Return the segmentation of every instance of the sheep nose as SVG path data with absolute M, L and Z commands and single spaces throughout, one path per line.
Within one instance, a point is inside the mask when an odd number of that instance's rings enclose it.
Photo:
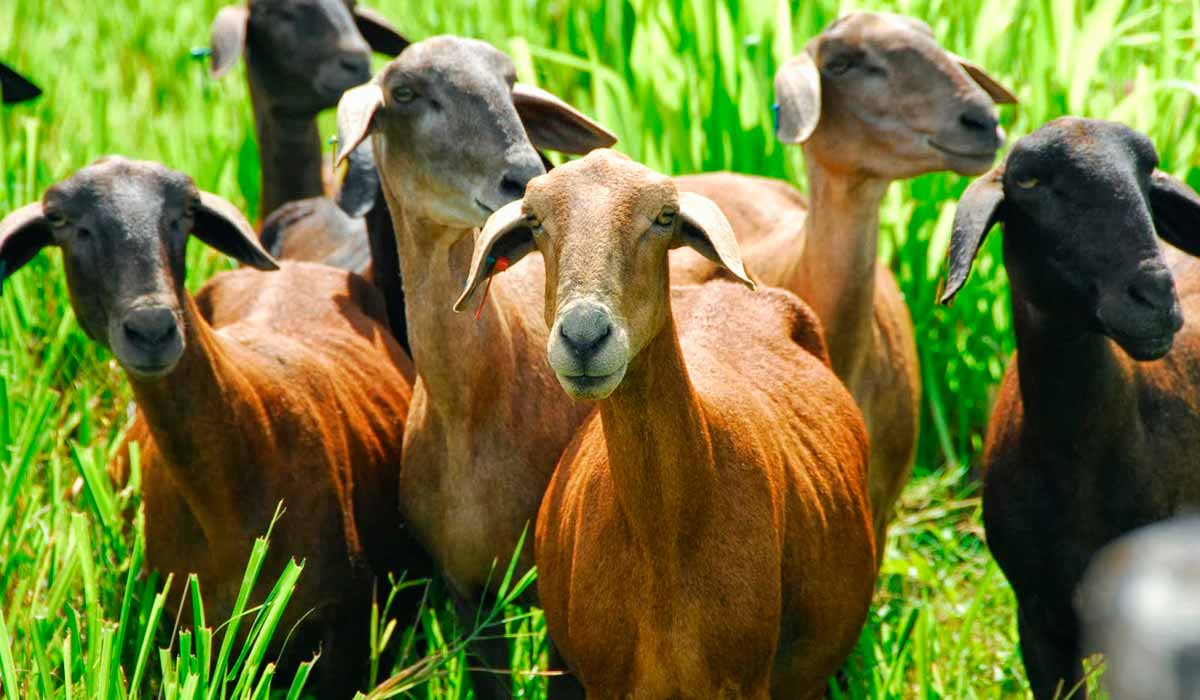
M 961 113 L 959 119 L 960 125 L 969 132 L 981 136 L 993 136 L 997 134 L 998 122 L 997 116 L 991 108 L 982 105 L 972 104 Z
M 370 56 L 360 51 L 346 52 L 337 59 L 337 65 L 347 75 L 357 79 L 356 84 L 360 84 L 369 80 L 371 76 L 370 69 Z
M 1155 266 L 1141 271 L 1129 286 L 1127 291 L 1132 300 L 1139 305 L 1153 311 L 1168 311 L 1176 305 L 1176 294 L 1173 279 L 1169 270 L 1164 266 Z
M 579 359 L 586 359 L 597 352 L 611 334 L 612 328 L 609 316 L 603 308 L 590 304 L 580 304 L 567 311 L 563 316 L 560 323 L 559 334 L 562 340 Z
M 501 195 L 509 202 L 523 197 L 528 183 L 533 179 L 545 173 L 545 169 L 539 160 L 512 167 L 502 176 L 499 186 Z
M 123 321 L 123 329 L 129 341 L 134 345 L 144 350 L 154 350 L 173 337 L 177 331 L 175 316 L 171 309 L 163 306 L 141 307 L 130 310 Z

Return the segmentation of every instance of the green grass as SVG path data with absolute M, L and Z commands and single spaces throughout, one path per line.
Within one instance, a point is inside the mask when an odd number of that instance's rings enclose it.
M 178 612 L 192 620 L 197 593 L 189 581 L 162 582 L 141 573 L 142 541 L 124 521 L 139 505 L 138 481 L 114 493 L 102 470 L 127 422 L 128 389 L 112 359 L 85 338 L 73 320 L 57 254 L 51 251 L 8 282 L 0 299 L 0 474 L 0 696 L 36 698 L 214 697 L 213 691 L 262 698 L 270 682 L 278 697 L 295 697 L 292 678 L 276 678 L 267 658 L 223 647 L 222 621 L 198 621 L 191 636 L 171 635 Z M 1026 693 L 1010 590 L 983 545 L 976 474 L 972 473 L 994 388 L 1013 345 L 1004 276 L 996 236 L 986 246 L 973 278 L 950 310 L 932 304 L 954 205 L 967 180 L 934 174 L 892 188 L 882 210 L 883 254 L 898 274 L 916 324 L 926 389 L 917 470 L 894 526 L 871 619 L 833 697 L 859 698 L 997 698 Z M 624 151 L 662 171 L 676 173 L 729 169 L 804 181 L 798 152 L 773 140 L 770 109 L 774 68 L 850 3 L 731 0 L 381 0 L 375 4 L 413 38 L 454 32 L 490 40 L 515 57 L 522 77 L 548 87 L 617 130 Z M 39 102 L 0 110 L 0 214 L 36 198 L 50 184 L 106 152 L 162 160 L 257 215 L 257 155 L 242 76 L 211 84 L 189 49 L 205 44 L 216 1 L 108 0 L 102 3 L 20 0 L 0 3 L 0 55 L 47 88 Z M 1016 90 L 1023 103 L 1000 113 L 1013 139 L 1063 113 L 1118 119 L 1153 136 L 1167 169 L 1200 186 L 1200 58 L 1200 0 L 913 0 L 855 3 L 855 7 L 895 10 L 929 20 L 943 45 L 980 63 Z M 381 610 L 375 641 L 407 652 L 391 688 L 418 697 L 467 697 L 462 640 L 435 585 L 419 626 L 391 628 Z M 489 611 L 511 638 L 522 697 L 541 697 L 543 680 L 528 671 L 544 663 L 540 616 L 510 606 Z M 193 246 L 188 260 L 192 288 L 229 262 Z M 265 609 L 241 621 L 273 634 Z M 277 604 L 282 604 L 297 567 L 281 580 Z M 78 476 L 85 486 L 77 498 L 65 494 Z

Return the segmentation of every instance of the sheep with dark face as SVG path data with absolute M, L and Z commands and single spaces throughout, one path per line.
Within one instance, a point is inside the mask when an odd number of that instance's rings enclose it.
M 408 360 L 387 331 L 382 303 L 373 287 L 357 275 L 319 265 L 288 263 L 274 273 L 277 264 L 263 251 L 244 217 L 226 200 L 198 190 L 188 176 L 155 164 L 107 157 L 49 188 L 41 201 L 25 206 L 0 221 L 0 283 L 46 246 L 60 247 L 73 309 L 81 327 L 94 341 L 110 349 L 125 372 L 137 402 L 137 417 L 129 433 L 142 448 L 147 565 L 178 578 L 196 572 L 202 585 L 208 620 L 229 620 L 254 538 L 268 529 L 281 499 L 288 512 L 273 530 L 273 542 L 252 605 L 261 601 L 290 557 L 305 558 L 306 566 L 280 628 L 300 627 L 289 645 L 291 664 L 321 648 L 321 697 L 351 697 L 365 665 L 372 583 L 392 570 L 422 575 L 424 556 L 403 531 L 398 513 L 400 447 L 411 393 L 405 370 Z M 193 298 L 185 288 L 185 248 L 191 235 L 251 267 L 216 276 Z
M 947 281 L 941 301 L 949 302 L 964 283 L 986 233 L 996 222 L 1004 225 L 1003 253 L 1012 288 L 1012 308 L 1018 349 L 999 390 L 984 451 L 984 520 L 990 549 L 1014 588 L 1018 601 L 1022 649 L 1031 686 L 1038 700 L 1052 698 L 1058 686 L 1071 690 L 1082 678 L 1081 657 L 1088 652 L 1071 599 L 1089 561 L 1100 548 L 1126 532 L 1200 504 L 1200 473 L 1194 468 L 1200 438 L 1200 266 L 1191 255 L 1200 254 L 1200 195 L 1157 169 L 1158 155 L 1148 138 L 1119 124 L 1065 117 L 1018 141 L 1005 163 L 972 184 L 961 198 L 953 229 Z
M 34 99 L 42 93 L 41 89 L 24 77 L 3 63 L 0 63 L 0 101 L 4 104 L 13 104 Z
M 390 55 L 397 55 L 409 42 L 376 13 L 357 5 L 353 0 L 251 0 L 245 5 L 231 5 L 220 10 L 212 25 L 212 76 L 217 79 L 229 72 L 241 57 L 245 59 L 262 167 L 262 194 L 260 215 L 266 217 L 287 201 L 324 196 L 322 158 L 323 152 L 316 119 L 319 112 L 336 106 L 343 92 L 371 78 L 371 49 Z

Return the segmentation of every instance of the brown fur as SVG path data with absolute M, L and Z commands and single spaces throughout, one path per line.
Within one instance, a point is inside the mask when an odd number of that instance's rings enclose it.
M 757 293 L 723 282 L 668 291 L 667 240 L 694 241 L 703 234 L 735 273 L 741 266 L 713 229 L 722 223 L 677 197 L 671 181 L 610 152 L 598 151 L 531 182 L 521 217 L 512 217 L 509 230 L 493 238 L 490 222 L 477 244 L 497 251 L 523 235 L 530 219 L 539 223 L 534 239 L 546 262 L 545 310 L 552 332 L 549 358 L 573 396 L 589 391 L 563 369 L 577 363 L 591 376 L 606 363 L 623 363 L 624 373 L 563 454 L 539 513 L 536 544 L 540 595 L 552 637 L 592 698 L 818 697 L 857 639 L 869 606 L 875 576 L 875 551 L 866 491 L 867 440 L 860 413 L 829 367 L 818 320 L 795 296 L 775 289 Z M 612 326 L 594 351 L 565 350 L 572 311 L 583 303 L 604 307 Z M 661 213 L 677 210 L 674 233 Z
M 881 557 L 891 513 L 911 471 L 919 426 L 920 375 L 911 317 L 891 270 L 877 263 L 879 206 L 890 181 L 946 168 L 974 175 L 989 165 L 997 146 L 994 108 L 980 87 L 986 78 L 999 101 L 1010 99 L 983 72 L 938 48 L 928 27 L 904 17 L 862 12 L 841 19 L 812 41 L 801 58 L 808 57 L 821 71 L 836 52 L 861 51 L 864 61 L 887 66 L 888 85 L 860 87 L 861 68 L 853 67 L 838 79 L 821 74 L 816 114 L 802 115 L 817 120 L 810 136 L 802 138 L 812 200 L 808 206 L 799 192 L 786 183 L 730 173 L 715 173 L 677 178 L 678 187 L 710 197 L 726 211 L 742 246 L 746 266 L 757 281 L 790 290 L 809 303 L 822 320 L 835 370 L 862 409 L 871 439 L 870 495 Z M 700 283 L 721 275 L 717 267 L 686 250 L 672 254 L 673 283 Z M 925 144 L 931 134 L 962 151 L 980 149 L 985 159 L 955 157 Z M 959 114 L 967 114 L 980 125 L 964 134 Z M 784 66 L 776 80 L 778 89 L 789 66 Z M 790 105 L 780 97 L 784 120 Z
M 222 274 L 210 281 L 184 310 L 188 350 L 170 377 L 150 383 L 132 382 L 139 412 L 131 434 L 141 439 L 148 566 L 181 579 L 191 572 L 199 573 L 209 620 L 224 621 L 232 608 L 254 537 L 264 534 L 280 499 L 287 510 L 273 532 L 268 558 L 254 600 L 261 600 L 289 558 L 304 559 L 305 570 L 280 627 L 288 629 L 307 615 L 307 629 L 320 629 L 325 646 L 321 666 L 354 679 L 364 660 L 372 580 L 387 571 L 412 570 L 421 556 L 400 527 L 397 503 L 400 449 L 411 390 L 402 369 L 409 362 L 387 333 L 380 298 L 364 279 L 339 271 L 306 264 L 286 264 L 277 274 L 246 270 Z M 208 308 L 217 331 L 202 322 L 199 307 Z M 307 655 L 314 646 L 293 645 L 294 654 Z

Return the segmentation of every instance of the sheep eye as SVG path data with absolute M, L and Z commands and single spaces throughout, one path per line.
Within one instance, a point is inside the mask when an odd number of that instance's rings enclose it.
M 839 57 L 831 59 L 825 66 L 825 69 L 829 74 L 837 76 L 843 75 L 849 71 L 852 65 L 849 59 L 844 57 Z
M 673 209 L 665 208 L 661 212 L 655 219 L 655 223 L 661 226 L 670 226 L 674 221 L 676 213 Z
M 1039 182 L 1037 178 L 1033 176 L 1016 180 L 1016 185 L 1020 188 L 1026 190 L 1034 188 Z
M 541 222 L 532 216 L 528 218 L 528 225 L 532 235 L 537 236 L 543 233 L 543 226 Z
M 416 92 L 407 86 L 400 86 L 392 89 L 392 96 L 395 101 L 401 103 L 405 103 L 410 102 L 416 98 Z
M 57 228 L 66 225 L 66 220 L 65 216 L 57 212 L 48 212 L 44 214 L 47 221 L 52 227 Z

